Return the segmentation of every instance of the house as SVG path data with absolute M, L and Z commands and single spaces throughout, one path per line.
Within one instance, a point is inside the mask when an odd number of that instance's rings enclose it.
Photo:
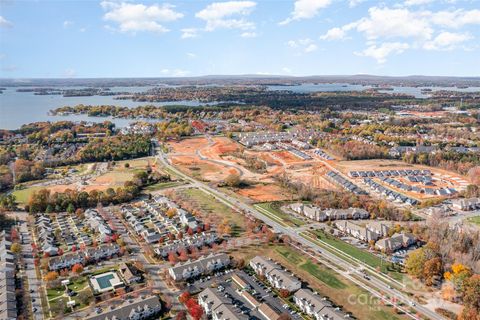
M 135 269 L 131 267 L 127 264 L 123 262 L 119 265 L 119 271 L 122 277 L 126 284 L 128 284 L 128 285 L 132 283 L 141 281 L 141 277 Z
M 349 316 L 337 308 L 334 308 L 330 302 L 324 298 L 313 292 L 309 289 L 300 289 L 295 293 L 293 298 L 295 303 L 304 313 L 313 318 L 317 320 L 338 320 L 350 317 Z
M 375 247 L 380 250 L 384 250 L 388 251 L 393 252 L 402 248 L 406 248 L 413 244 L 417 241 L 413 234 L 409 233 L 396 233 L 391 237 L 378 240 L 375 244 Z
M 71 252 L 73 253 L 68 253 L 61 256 L 52 257 L 48 262 L 48 266 L 49 270 L 54 271 L 67 268 L 68 269 L 72 267 L 76 264 L 85 264 L 86 260 L 86 259 L 85 255 L 81 252 Z
M 177 281 L 187 280 L 204 274 L 208 274 L 214 271 L 224 268 L 230 264 L 230 260 L 229 256 L 223 253 L 218 254 L 213 254 L 206 256 L 204 256 L 194 261 L 189 260 L 183 263 L 179 263 L 174 266 L 169 268 L 168 271 L 171 278 Z
M 452 202 L 452 206 L 455 210 L 456 209 L 464 211 L 468 211 L 480 209 L 480 198 L 470 198 L 468 199 L 453 199 Z
M 287 271 L 283 269 L 280 265 L 273 261 L 261 256 L 256 256 L 250 261 L 250 265 L 255 272 L 260 275 L 264 276 L 268 280 L 271 285 L 277 289 L 282 289 L 286 290 L 290 292 L 294 292 L 301 288 L 301 281 Z
M 10 234 L 4 231 L 0 232 L 0 319 L 11 320 L 17 319 L 17 304 L 15 292 L 16 287 L 15 284 L 15 264 L 11 262 L 9 257 L 11 254 L 10 250 L 11 242 Z
M 156 296 L 151 296 L 149 297 L 141 297 L 134 299 L 129 299 L 125 301 L 122 305 L 118 306 L 111 306 L 106 308 L 99 314 L 88 316 L 83 319 L 88 320 L 136 320 L 149 319 L 161 312 L 161 304 L 159 298 Z
M 198 296 L 198 301 L 199 305 L 204 309 L 205 314 L 215 320 L 237 320 L 235 319 L 243 320 L 243 319 L 247 320 L 249 318 L 247 316 L 239 312 L 233 305 L 231 300 L 224 295 L 216 292 L 213 288 L 205 288 Z
M 335 226 L 341 231 L 363 241 L 368 242 L 372 240 L 376 240 L 388 234 L 389 227 L 386 223 L 382 222 L 374 221 L 370 222 L 364 226 L 356 223 L 344 220 L 340 220 L 335 223 Z

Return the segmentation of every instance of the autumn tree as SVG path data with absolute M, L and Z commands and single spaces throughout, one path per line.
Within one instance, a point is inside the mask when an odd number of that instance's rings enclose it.
M 58 279 L 59 275 L 56 271 L 52 271 L 48 272 L 45 276 L 45 279 L 47 282 L 51 282 L 57 279 Z
M 72 268 L 72 272 L 77 273 L 75 274 L 79 274 L 82 273 L 84 269 L 82 265 L 80 264 L 75 264 Z

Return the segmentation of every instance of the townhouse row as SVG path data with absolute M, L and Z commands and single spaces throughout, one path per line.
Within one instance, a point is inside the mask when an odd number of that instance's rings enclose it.
M 227 254 L 220 253 L 218 254 L 212 254 L 205 256 L 203 256 L 194 261 L 189 260 L 185 262 L 181 262 L 169 268 L 168 272 L 171 278 L 176 281 L 183 281 L 195 278 L 200 276 L 209 274 L 218 270 L 228 267 L 231 263 L 230 258 Z
M 255 256 L 250 262 L 250 267 L 259 275 L 264 277 L 272 286 L 278 290 L 286 290 L 293 293 L 293 299 L 296 305 L 306 314 L 317 320 L 338 320 L 351 317 L 346 313 L 339 308 L 333 306 L 326 297 L 322 297 L 307 288 L 302 288 L 302 284 L 300 280 L 280 265 L 274 261 L 261 256 Z
M 16 263 L 14 254 L 11 251 L 11 246 L 12 244 L 10 234 L 4 231 L 0 232 L 0 319 L 5 320 L 13 320 L 17 319 L 17 304 L 15 290 L 16 292 L 16 276 L 15 265 Z
M 120 253 L 120 248 L 117 244 L 114 243 L 110 244 L 103 244 L 96 247 L 86 249 L 83 251 L 79 251 L 68 253 L 63 255 L 50 258 L 48 263 L 48 267 L 50 271 L 55 271 L 67 268 L 68 269 L 72 267 L 76 264 L 80 264 L 84 265 L 89 263 L 93 263 L 99 261 L 112 258 Z
M 317 221 L 321 221 L 345 219 L 367 219 L 371 216 L 366 210 L 359 208 L 337 209 L 331 209 L 323 210 L 320 208 L 309 204 L 299 203 L 293 203 L 288 207 L 292 210 L 297 213 L 305 216 L 310 219 Z

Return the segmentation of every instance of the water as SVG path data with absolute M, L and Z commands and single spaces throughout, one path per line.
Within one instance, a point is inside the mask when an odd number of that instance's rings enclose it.
M 346 91 L 362 91 L 366 89 L 371 88 L 371 86 L 356 85 L 345 83 L 323 83 L 319 84 L 309 83 L 305 83 L 300 85 L 287 86 L 281 85 L 273 85 L 267 86 L 267 90 L 276 91 L 285 90 L 294 92 L 298 93 L 321 92 Z
M 39 121 L 57 121 L 61 120 L 101 122 L 108 120 L 116 124 L 117 127 L 123 127 L 134 121 L 133 119 L 121 119 L 109 117 L 89 117 L 85 115 L 53 116 L 48 114 L 49 111 L 56 108 L 66 106 L 74 106 L 79 104 L 90 105 L 109 105 L 122 106 L 131 108 L 143 105 L 153 105 L 157 106 L 168 105 L 185 105 L 194 107 L 197 106 L 217 103 L 204 103 L 197 101 L 171 101 L 154 103 L 146 102 L 137 102 L 130 100 L 115 100 L 113 96 L 94 96 L 72 97 L 64 97 L 61 95 L 36 95 L 32 92 L 16 92 L 17 88 L 11 87 L 7 87 L 0 96 L 0 129 L 18 129 L 21 125 Z M 117 92 L 143 92 L 152 87 L 112 87 L 110 91 Z M 69 89 L 73 89 L 77 87 L 69 87 Z
M 89 105 L 111 105 L 122 106 L 131 108 L 143 105 L 153 105 L 157 106 L 166 105 L 185 105 L 194 107 L 209 104 L 213 105 L 220 102 L 203 103 L 195 100 L 187 101 L 171 101 L 154 103 L 142 102 L 137 102 L 130 100 L 115 100 L 113 96 L 64 97 L 60 95 L 36 95 L 32 92 L 23 93 L 16 92 L 17 88 L 11 87 L 7 87 L 0 96 L 0 129 L 16 129 L 25 124 L 38 121 L 57 121 L 62 120 L 81 121 L 102 122 L 108 120 L 113 122 L 119 128 L 123 127 L 136 120 L 132 119 L 123 119 L 108 117 L 90 117 L 85 115 L 52 116 L 47 113 L 53 109 L 64 106 L 72 106 L 80 104 Z M 309 83 L 292 86 L 273 85 L 267 87 L 268 90 L 285 90 L 302 93 L 315 92 L 350 91 L 360 91 L 372 88 L 372 86 L 355 85 L 346 83 L 323 83 L 319 84 Z M 402 93 L 411 95 L 417 98 L 428 98 L 430 94 L 421 92 L 422 89 L 427 88 L 433 91 L 444 90 L 449 90 L 463 92 L 469 92 L 480 91 L 479 87 L 460 88 L 452 87 L 406 87 L 392 86 L 393 90 L 383 90 L 379 89 L 379 92 L 386 93 Z M 114 92 L 143 92 L 151 88 L 149 85 L 142 87 L 111 87 L 110 90 Z M 70 89 L 83 87 L 67 87 Z M 159 120 L 146 120 L 154 122 Z
M 320 92 L 347 91 L 361 91 L 373 88 L 373 86 L 363 85 L 357 85 L 345 83 L 322 83 L 318 84 L 306 83 L 305 84 L 289 86 L 275 85 L 267 86 L 267 89 L 272 91 L 279 90 L 286 90 L 299 93 Z M 396 93 L 412 95 L 416 98 L 427 98 L 431 95 L 427 93 L 422 93 L 422 89 L 430 89 L 433 91 L 445 90 L 463 92 L 480 92 L 480 87 L 459 88 L 455 87 L 419 87 L 397 86 L 389 86 L 394 90 L 384 90 L 378 89 L 379 92 L 384 93 Z

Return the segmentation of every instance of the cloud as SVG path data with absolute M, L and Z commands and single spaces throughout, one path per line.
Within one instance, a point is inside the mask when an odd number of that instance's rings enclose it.
M 360 52 L 355 52 L 355 54 L 361 56 L 370 57 L 376 59 L 378 63 L 382 64 L 386 62 L 387 55 L 395 54 L 399 54 L 403 52 L 410 47 L 408 43 L 394 42 L 385 42 L 378 46 L 375 44 L 371 45 L 364 50 Z
M 102 8 L 107 11 L 104 16 L 104 20 L 111 21 L 118 24 L 118 30 L 121 32 L 134 32 L 145 31 L 159 33 L 164 33 L 170 30 L 163 26 L 163 23 L 177 20 L 183 17 L 183 14 L 175 11 L 173 5 L 167 4 L 153 4 L 148 6 L 143 4 L 136 4 L 124 2 L 117 2 L 103 1 L 101 4 Z
M 185 70 L 179 69 L 162 69 L 161 72 L 164 76 L 181 77 L 183 77 L 189 74 L 190 72 Z
M 290 48 L 293 48 L 298 50 L 304 53 L 308 53 L 316 51 L 318 48 L 317 46 L 312 39 L 306 38 L 305 39 L 293 40 L 288 41 L 287 44 Z
M 423 48 L 427 50 L 446 50 L 446 51 L 455 49 L 459 45 L 464 42 L 473 38 L 471 35 L 462 33 L 453 33 L 444 31 L 442 32 L 432 40 L 425 43 Z
M 217 29 L 230 29 L 251 30 L 255 29 L 255 24 L 252 22 L 245 19 L 244 16 L 248 16 L 256 6 L 256 2 L 250 1 L 229 1 L 225 2 L 218 2 L 212 3 L 200 11 L 195 14 L 196 17 L 206 22 L 205 31 L 213 31 Z
M 191 59 L 194 59 L 198 56 L 194 53 L 189 52 L 185 54 L 187 55 L 187 57 Z
M 73 21 L 65 20 L 63 23 L 63 27 L 66 28 L 67 28 L 75 23 Z
M 290 74 L 292 73 L 292 69 L 288 67 L 283 67 L 281 70 L 283 73 Z
M 280 25 L 284 25 L 289 23 L 293 21 L 305 19 L 310 19 L 314 17 L 318 14 L 320 10 L 327 7 L 331 4 L 332 0 L 296 0 L 294 4 L 294 9 L 289 18 L 284 20 L 279 23 Z
M 480 24 L 480 10 L 477 9 L 466 11 L 462 9 L 460 9 L 453 11 L 441 11 L 434 13 L 430 13 L 430 18 L 433 24 L 451 28 L 459 28 L 471 24 Z
M 428 16 L 421 12 L 412 12 L 407 9 L 394 9 L 373 7 L 369 9 L 369 18 L 363 18 L 356 22 L 356 27 L 357 31 L 364 33 L 368 40 L 374 40 L 380 38 L 394 38 L 396 37 L 407 38 L 430 39 L 434 31 L 429 23 Z
M 0 16 L 0 27 L 3 28 L 9 28 L 13 27 L 13 24 L 2 16 Z
M 241 35 L 241 37 L 246 38 L 253 38 L 257 37 L 257 33 L 255 32 L 243 32 Z
M 360 4 L 368 0 L 350 0 L 349 3 L 349 7 L 351 8 L 355 7 Z
M 433 0 L 407 0 L 403 3 L 407 6 L 409 6 L 424 5 L 429 4 L 433 2 Z
M 181 29 L 182 34 L 181 37 L 182 39 L 195 38 L 198 36 L 198 29 L 194 28 L 183 28 L 185 29 Z

